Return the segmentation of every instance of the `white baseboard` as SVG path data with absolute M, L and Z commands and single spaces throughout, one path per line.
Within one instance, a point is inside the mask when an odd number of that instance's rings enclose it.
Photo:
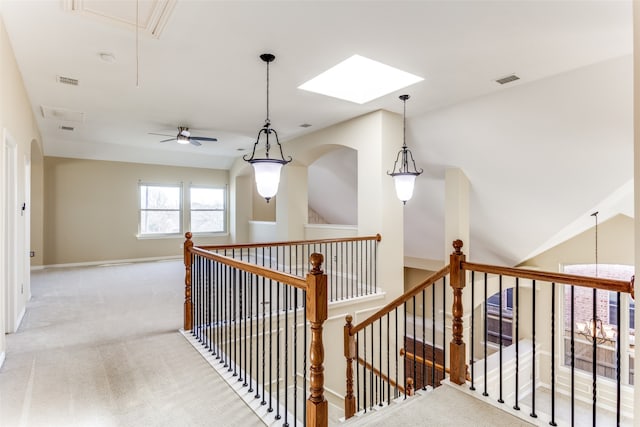
M 80 267 L 103 266 L 107 266 L 121 264 L 148 262 L 160 261 L 179 260 L 183 258 L 182 254 L 177 256 L 152 257 L 144 258 L 127 259 L 113 260 L 93 261 L 77 263 L 55 264 L 42 266 L 32 267 L 32 271 L 35 269 L 40 270 L 48 268 L 69 268 Z
M 15 328 L 16 332 L 17 332 L 26 313 L 26 307 L 23 307 L 21 311 L 16 319 L 16 326 Z

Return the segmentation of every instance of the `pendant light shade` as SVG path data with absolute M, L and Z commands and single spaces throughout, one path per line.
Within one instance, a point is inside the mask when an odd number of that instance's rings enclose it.
M 280 179 L 280 175 L 283 163 L 270 161 L 263 161 L 257 160 L 252 163 L 255 177 L 257 190 L 260 195 L 268 201 L 276 195 L 278 188 Z
M 274 61 L 275 56 L 271 54 L 263 54 L 259 56 L 266 64 L 267 71 L 266 118 L 264 126 L 260 129 L 250 157 L 244 156 L 242 158 L 253 166 L 257 190 L 260 195 L 265 198 L 267 202 L 277 194 L 282 166 L 292 161 L 292 158 L 285 159 L 282 151 L 282 147 L 279 141 L 277 133 L 271 126 L 269 115 L 269 64 Z M 265 157 L 261 158 L 255 158 L 256 150 L 260 142 L 262 136 L 265 142 Z M 275 157 L 271 157 L 270 148 L 271 150 L 270 137 L 273 135 L 278 148 L 279 158 Z
M 399 97 L 403 102 L 403 145 L 401 149 L 398 153 L 395 161 L 393 171 L 386 173 L 394 178 L 396 192 L 397 196 L 404 204 L 411 199 L 414 191 L 415 178 L 423 172 L 423 169 L 417 170 L 411 151 L 407 148 L 406 141 L 406 100 L 409 99 L 409 95 L 402 95 Z

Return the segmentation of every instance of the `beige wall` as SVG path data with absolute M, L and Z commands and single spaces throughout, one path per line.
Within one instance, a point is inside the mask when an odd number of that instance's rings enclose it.
M 138 239 L 138 182 L 175 184 L 183 182 L 185 192 L 189 184 L 223 186 L 228 184 L 228 171 L 128 163 L 49 157 L 45 157 L 44 182 L 46 196 L 45 203 L 45 253 L 44 264 L 49 265 L 175 256 L 182 254 L 181 244 L 185 238 Z M 228 242 L 228 234 L 217 237 L 195 238 L 196 243 L 214 244 Z
M 634 265 L 634 219 L 623 215 L 618 215 L 598 225 L 598 262 L 605 264 L 619 264 Z M 595 238 L 594 227 L 578 235 L 573 238 L 550 249 L 535 257 L 523 262 L 520 266 L 536 267 L 546 271 L 558 271 L 561 264 L 595 263 Z
M 32 141 L 38 148 L 41 143 L 41 137 L 29 101 L 2 18 L 0 17 L 0 172 L 0 250 L 0 365 L 4 359 L 5 345 L 5 332 L 13 332 L 18 326 L 25 309 L 26 303 L 30 295 L 29 266 L 29 224 L 27 220 L 31 212 L 31 206 L 26 206 L 27 210 L 24 215 L 17 215 L 15 227 L 17 232 L 16 257 L 10 257 L 5 250 L 5 227 L 9 218 L 8 212 L 16 213 L 18 206 L 6 206 L 4 194 L 6 190 L 5 175 L 5 143 L 10 139 L 15 146 L 16 158 L 17 200 L 20 205 L 30 199 L 33 204 L 41 203 L 42 193 L 28 194 L 29 189 L 26 184 L 26 164 L 30 163 Z M 6 277 L 10 261 L 15 267 L 16 275 L 8 281 Z M 41 239 L 36 228 L 30 233 L 35 240 Z M 11 303 L 11 310 L 7 310 L 7 303 Z M 39 166 L 34 164 L 36 175 Z

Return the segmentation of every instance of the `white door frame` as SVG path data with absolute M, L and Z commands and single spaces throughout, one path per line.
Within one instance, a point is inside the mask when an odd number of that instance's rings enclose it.
M 23 305 L 26 309 L 26 302 L 30 300 L 31 296 L 30 278 L 31 264 L 31 259 L 30 255 L 31 249 L 31 160 L 30 155 L 25 154 L 24 159 L 24 197 L 24 208 L 22 209 L 23 221 L 22 251 L 20 257 L 23 266 L 21 275 L 23 284 L 22 291 Z M 24 315 L 24 309 L 22 316 Z
M 4 332 L 12 333 L 17 330 L 19 283 L 18 285 L 19 269 L 18 236 L 17 227 L 19 223 L 18 212 L 18 166 L 17 143 L 4 128 L 2 149 L 3 171 L 3 217 L 2 232 L 5 237 L 3 247 L 3 255 L 0 261 L 2 265 L 3 298 L 4 302 Z

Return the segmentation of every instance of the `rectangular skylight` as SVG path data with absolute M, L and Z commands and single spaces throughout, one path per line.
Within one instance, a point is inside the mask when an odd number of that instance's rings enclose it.
M 423 80 L 423 78 L 373 60 L 358 55 L 354 55 L 298 87 L 305 90 L 361 104 L 365 103 Z

